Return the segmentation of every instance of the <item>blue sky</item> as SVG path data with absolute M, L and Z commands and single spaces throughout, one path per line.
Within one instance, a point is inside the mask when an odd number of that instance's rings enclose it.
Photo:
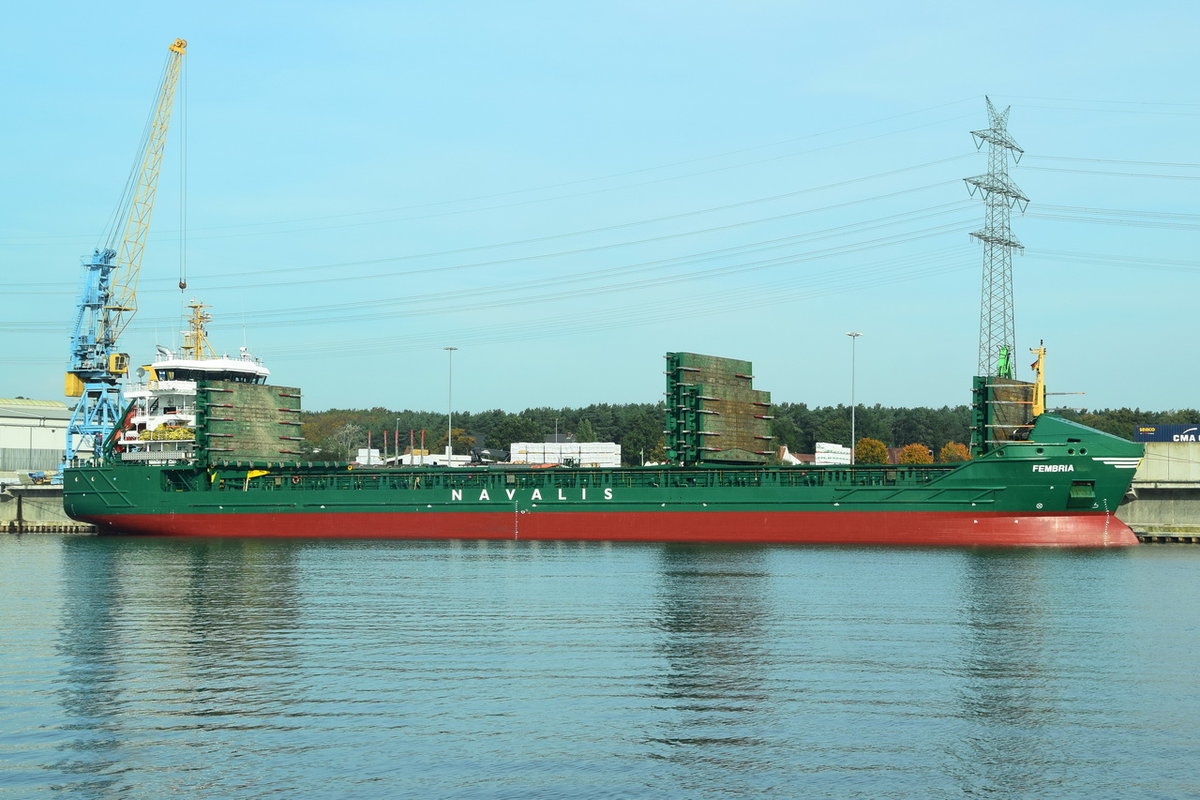
M 155 343 L 175 344 L 182 305 L 193 297 L 213 306 L 213 344 L 229 352 L 245 344 L 267 361 L 275 382 L 304 387 L 306 407 L 445 408 L 448 346 L 453 346 L 456 410 L 655 401 L 663 394 L 662 353 L 686 350 L 752 360 L 757 384 L 779 401 L 837 404 L 849 401 L 850 330 L 858 330 L 856 397 L 865 404 L 942 406 L 967 402 L 976 356 L 982 251 L 969 232 L 982 226 L 983 208 L 960 180 L 987 170 L 968 132 L 988 126 L 983 96 L 1012 107 L 1008 128 L 1027 154 L 1010 174 L 1033 202 L 1012 224 L 1027 250 L 1014 261 L 1018 347 L 1047 342 L 1051 391 L 1087 393 L 1062 402 L 1087 407 L 1195 408 L 1200 379 L 1187 365 L 1194 325 L 1187 309 L 1200 288 L 1197 248 L 1200 104 L 1195 88 L 1200 7 L 1188 3 L 1012 3 L 990 9 L 958 3 L 305 3 L 71 3 L 10 7 L 0 57 L 8 114 L 0 133 L 0 257 L 5 285 L 0 316 L 0 395 L 58 398 L 83 256 L 98 244 L 127 175 L 170 41 L 187 38 L 186 93 L 176 108 L 139 290 L 139 311 L 122 342 L 137 364 L 149 360 Z M 186 197 L 186 235 L 181 246 L 181 197 Z M 188 292 L 176 288 L 185 259 Z

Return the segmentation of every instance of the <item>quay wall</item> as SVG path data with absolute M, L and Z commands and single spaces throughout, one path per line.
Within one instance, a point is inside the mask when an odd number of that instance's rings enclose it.
M 0 495 L 0 532 L 11 532 L 94 533 L 94 527 L 68 518 L 63 509 L 63 495 L 61 486 L 35 486 L 9 486 Z
M 1159 537 L 1166 540 L 1193 541 L 1200 535 L 1200 442 L 1151 442 L 1146 444 L 1145 456 L 1134 477 L 1130 499 L 1119 508 L 1117 516 L 1143 538 L 1157 541 Z

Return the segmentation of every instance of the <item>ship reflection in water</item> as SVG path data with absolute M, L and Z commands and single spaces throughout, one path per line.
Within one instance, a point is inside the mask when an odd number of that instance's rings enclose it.
M 660 556 L 657 621 L 662 673 L 653 675 L 647 689 L 656 697 L 657 724 L 646 738 L 649 753 L 673 764 L 680 787 L 700 793 L 710 784 L 734 781 L 744 789 L 752 789 L 756 774 L 771 767 L 762 732 L 772 727 L 777 700 L 762 671 L 769 663 L 767 634 L 772 615 L 766 605 L 770 576 L 765 564 L 768 554 L 764 549 L 677 545 L 663 547 Z
M 1192 767 L 1200 734 L 1200 688 L 1192 678 L 1200 636 L 1199 551 L 1149 547 L 1119 552 L 920 550 L 488 542 L 414 542 L 8 537 L 0 539 L 5 713 L 0 738 L 6 797 L 73 796 L 96 798 L 222 797 L 794 797 L 1128 796 L 1183 796 L 1200 792 Z M 1169 600 L 1173 615 L 1150 613 Z

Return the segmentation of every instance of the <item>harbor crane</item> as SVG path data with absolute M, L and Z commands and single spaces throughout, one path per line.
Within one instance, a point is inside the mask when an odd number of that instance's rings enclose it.
M 115 428 L 121 411 L 120 382 L 130 369 L 128 355 L 119 351 L 118 340 L 137 310 L 136 288 L 150 223 L 172 110 L 187 42 L 177 38 L 170 46 L 156 97 L 139 151 L 111 224 L 105 244 L 83 259 L 83 283 L 71 337 L 69 365 L 65 376 L 65 396 L 78 399 L 66 431 L 65 464 L 71 465 L 85 453 L 98 454 L 106 436 Z

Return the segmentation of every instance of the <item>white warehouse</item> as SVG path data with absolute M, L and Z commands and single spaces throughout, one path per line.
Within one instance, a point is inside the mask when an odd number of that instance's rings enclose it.
M 519 442 L 510 444 L 509 450 L 511 463 L 551 464 L 569 464 L 582 467 L 619 467 L 621 463 L 621 449 L 619 444 L 608 442 Z
M 65 447 L 65 433 L 71 414 L 69 407 L 61 401 L 46 401 L 21 398 L 0 398 L 0 472 L 26 472 L 59 470 L 63 458 Z

